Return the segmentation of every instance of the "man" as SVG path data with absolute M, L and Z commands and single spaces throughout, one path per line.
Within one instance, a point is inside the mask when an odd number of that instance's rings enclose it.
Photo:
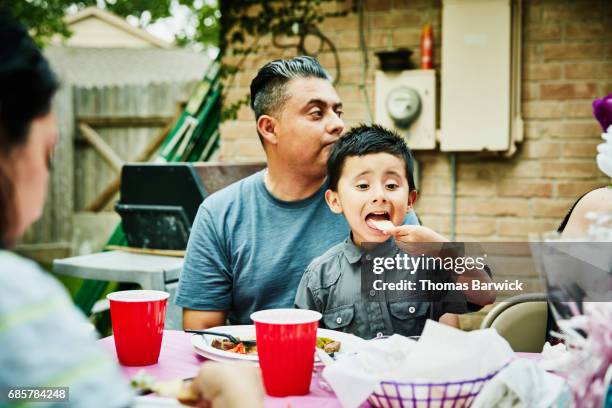
M 193 225 L 175 304 L 183 307 L 183 327 L 201 329 L 225 324 L 227 317 L 231 324 L 251 324 L 250 314 L 259 309 L 292 307 L 296 291 L 302 275 L 309 262 L 346 237 L 348 226 L 343 217 L 332 213 L 325 204 L 326 176 L 326 161 L 331 147 L 344 131 L 342 104 L 327 73 L 316 60 L 310 57 L 298 57 L 293 59 L 273 61 L 263 66 L 251 83 L 251 106 L 255 113 L 257 130 L 267 158 L 267 168 L 211 195 L 201 205 Z M 408 223 L 417 224 L 416 218 L 412 212 L 407 218 Z

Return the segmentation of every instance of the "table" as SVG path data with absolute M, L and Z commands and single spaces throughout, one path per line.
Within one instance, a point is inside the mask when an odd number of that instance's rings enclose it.
M 180 378 L 192 378 L 197 374 L 199 367 L 206 359 L 198 355 L 191 344 L 191 334 L 173 330 L 165 330 L 163 338 L 159 362 L 155 365 L 140 367 L 132 367 L 120 366 L 123 373 L 129 380 L 141 370 L 145 370 L 155 378 L 162 381 Z M 324 389 L 320 383 L 318 370 L 313 376 L 310 395 L 302 396 L 295 396 L 283 398 L 265 397 L 265 408 L 286 408 L 290 406 L 294 408 L 306 408 L 310 407 L 323 408 L 341 408 L 340 404 L 333 393 Z M 116 359 L 114 340 L 112 336 L 99 340 L 100 345 Z M 541 358 L 540 354 L 528 353 L 517 353 L 517 357 L 537 360 Z M 368 403 L 364 403 L 362 407 L 369 407 Z
M 111 251 L 54 260 L 53 265 L 53 271 L 59 274 L 86 279 L 135 283 L 139 285 L 144 289 L 159 290 L 171 293 L 167 305 L 165 327 L 172 329 L 182 329 L 182 309 L 173 303 L 178 284 L 178 280 L 183 267 L 183 258 L 132 253 L 116 250 Z
M 155 378 L 162 381 L 180 378 L 192 378 L 197 374 L 200 365 L 207 359 L 198 355 L 191 344 L 191 334 L 173 330 L 165 330 L 158 364 L 144 367 L 131 367 L 121 366 L 122 373 L 129 379 L 141 370 L 145 370 Z M 313 377 L 310 394 L 303 396 L 295 396 L 283 398 L 265 397 L 265 408 L 286 408 L 290 406 L 294 408 L 306 408 L 310 407 L 323 408 L 341 408 L 340 404 L 333 393 L 322 388 L 319 381 L 318 371 Z M 114 340 L 112 336 L 99 340 L 100 345 L 116 359 Z M 369 407 L 365 403 L 363 407 Z

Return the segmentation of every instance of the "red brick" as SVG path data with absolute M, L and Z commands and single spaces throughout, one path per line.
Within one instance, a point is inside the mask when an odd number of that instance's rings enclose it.
M 522 107 L 523 111 L 523 117 L 527 119 L 533 118 L 534 119 L 547 119 L 560 118 L 564 117 L 565 113 L 564 109 L 564 105 L 556 102 L 545 102 L 536 101 L 532 102 L 524 102 Z
M 430 228 L 439 233 L 447 234 L 450 229 L 450 220 L 449 216 L 441 215 L 430 215 L 418 213 L 418 215 L 422 225 Z
M 383 30 L 372 30 L 367 37 L 367 43 L 369 48 L 390 48 L 392 45 L 392 34 L 391 30 L 385 29 Z
M 361 67 L 362 61 L 363 56 L 361 51 L 355 50 L 347 50 L 338 52 L 338 56 L 340 60 L 342 71 L 349 67 Z M 336 62 L 334 54 L 330 52 L 324 52 L 320 54 L 317 57 L 322 66 L 329 70 L 333 70 L 335 66 Z
M 577 138 L 581 139 L 590 138 L 600 138 L 601 129 L 596 121 L 592 120 L 579 122 L 554 122 L 540 123 L 538 127 L 541 137 L 564 138 Z
M 237 150 L 242 158 L 250 158 L 254 160 L 265 160 L 265 154 L 261 143 L 257 137 L 255 140 L 239 140 L 237 143 Z
M 366 0 L 366 4 L 365 7 L 367 11 L 389 11 L 391 7 L 391 0 Z
M 583 39 L 588 40 L 600 39 L 605 41 L 610 32 L 605 29 L 607 28 L 604 23 L 599 21 L 600 22 L 578 23 L 572 22 L 568 22 L 565 28 L 566 32 L 566 38 L 569 40 Z
M 544 100 L 557 100 L 574 99 L 593 98 L 597 96 L 598 92 L 597 93 L 598 88 L 597 84 L 592 83 L 580 84 L 572 83 L 574 84 L 542 84 L 540 90 L 540 97 Z
M 601 187 L 603 183 L 595 181 L 571 181 L 567 182 L 563 181 L 565 182 L 560 182 L 557 186 L 557 197 L 567 197 L 572 198 L 576 200 L 585 193 L 589 191 L 598 187 Z
M 598 175 L 597 167 L 595 161 L 590 161 L 588 162 L 547 162 L 543 163 L 543 171 L 546 177 L 555 178 L 570 178 L 574 179 L 587 178 L 591 178 Z
M 343 113 L 344 111 L 343 118 L 346 120 L 352 120 L 364 122 L 367 121 L 368 116 L 366 107 L 363 103 L 357 102 L 343 102 Z
M 441 0 L 393 0 L 393 9 L 428 9 L 434 11 L 439 11 L 441 8 Z
M 318 26 L 320 30 L 324 33 L 332 30 L 336 30 L 340 28 L 347 28 L 354 27 L 356 30 L 358 26 L 358 15 L 354 13 L 350 13 L 346 16 L 336 17 L 326 17 Z
M 413 11 L 403 12 L 398 11 L 391 13 L 375 13 L 370 15 L 371 29 L 379 29 L 390 28 L 395 29 L 401 27 L 415 27 L 420 28 L 425 21 L 423 19 L 421 13 Z M 436 34 L 434 30 L 434 37 Z
M 521 178 L 540 178 L 543 174 L 541 162 L 540 160 L 520 160 L 515 162 L 511 165 L 499 166 L 496 167 L 496 175 L 502 174 L 510 178 L 514 177 Z
M 251 69 L 258 70 L 265 64 L 271 60 L 279 58 L 282 58 L 282 50 L 272 47 L 256 54 L 251 54 L 245 61 L 243 65 L 243 69 Z
M 542 6 L 529 2 L 523 2 L 523 23 L 524 31 L 527 26 L 533 23 L 540 23 L 542 18 Z
M 243 70 L 238 73 L 236 78 L 234 81 L 234 85 L 240 87 L 245 88 L 248 93 L 248 89 L 253 79 L 257 74 L 257 70 Z
M 450 173 L 450 165 L 448 160 L 446 157 L 439 155 L 435 160 L 426 162 L 421 162 L 422 166 L 422 173 L 424 177 L 433 175 L 440 176 L 448 176 Z
M 361 102 L 363 95 L 362 91 L 358 87 L 350 85 L 336 85 L 336 90 L 343 102 Z
M 222 139 L 220 143 L 219 153 L 217 159 L 222 162 L 229 162 L 233 161 L 237 155 L 236 148 L 236 140 Z
M 548 182 L 531 182 L 527 181 L 518 180 L 510 182 L 503 182 L 498 185 L 497 192 L 499 196 L 506 197 L 550 197 L 552 194 L 552 183 Z
M 257 136 L 255 121 L 250 121 L 246 122 L 233 120 L 223 122 L 220 126 L 220 134 L 222 140 L 235 139 L 253 139 L 259 140 Z
M 248 89 L 244 88 L 235 88 L 228 91 L 224 101 L 224 105 L 227 106 L 236 102 L 244 99 L 249 93 Z
M 521 95 L 522 101 L 531 101 L 540 99 L 540 85 L 536 83 L 523 82 L 521 90 Z
M 608 62 L 587 62 L 583 63 L 570 63 L 565 65 L 565 78 L 570 79 L 588 79 L 592 80 L 599 79 L 607 79 L 612 77 L 612 63 Z
M 242 106 L 241 106 L 237 114 L 237 120 L 242 121 L 250 121 L 254 123 L 255 123 L 255 116 L 253 110 L 248 105 L 244 105 Z
M 480 179 L 472 179 L 474 180 L 466 179 L 459 179 L 457 185 L 457 196 L 482 196 L 489 197 L 495 195 L 495 184 L 494 180 Z
M 504 216 L 525 216 L 529 215 L 529 203 L 527 199 L 523 198 L 494 198 L 480 199 L 471 197 L 467 198 L 463 198 L 459 197 L 457 200 L 457 213 L 464 215 Z
M 571 118 L 592 118 L 593 116 L 591 102 L 589 99 L 589 101 L 573 102 L 568 102 L 566 109 L 566 117 Z
M 330 40 L 332 41 L 338 50 L 355 49 L 359 49 L 359 36 L 357 30 L 350 27 L 344 27 L 345 29 L 329 35 Z M 313 46 L 305 48 L 307 51 L 310 50 L 314 51 L 313 54 L 315 53 L 319 46 L 320 41 L 315 37 L 311 36 L 315 43 Z
M 583 59 L 601 59 L 603 56 L 603 45 L 596 43 L 565 43 L 561 44 L 541 44 L 542 56 L 545 60 L 560 60 Z
M 530 233 L 539 233 L 556 230 L 560 221 L 527 220 L 511 219 L 497 219 L 497 231 L 499 235 L 514 236 L 519 236 L 527 238 Z
M 563 157 L 582 158 L 593 158 L 594 161 L 597 153 L 596 146 L 601 142 L 596 140 L 588 142 L 568 142 L 563 145 Z
M 526 80 L 555 80 L 561 78 L 561 65 L 556 63 L 535 63 L 531 64 L 524 64 L 523 79 Z
M 560 220 L 565 216 L 571 207 L 574 201 L 566 199 L 536 199 L 532 201 L 532 214 L 534 217 L 557 218 Z
M 496 172 L 502 165 L 498 159 L 497 160 L 489 156 L 476 154 L 467 154 L 458 156 L 458 165 L 457 169 L 462 181 L 473 180 L 477 183 L 490 182 L 494 180 L 496 176 Z
M 392 5 L 394 9 L 420 9 L 425 8 L 430 9 L 439 10 L 441 6 L 441 0 L 393 0 L 393 5 Z
M 418 187 L 419 193 L 423 193 L 429 195 L 451 195 L 451 189 L 450 180 L 446 178 L 430 177 L 423 177 Z
M 524 135 L 526 139 L 536 139 L 536 140 L 541 138 L 541 133 L 540 126 L 541 128 L 541 123 L 533 120 L 526 120 L 524 124 Z
M 341 78 L 340 85 L 354 85 L 352 86 L 360 85 L 362 81 L 362 75 L 363 75 L 361 66 L 352 66 L 348 67 L 344 65 L 341 65 Z M 370 85 L 373 84 L 372 77 L 370 76 L 366 76 L 367 80 L 366 85 Z M 332 71 L 331 74 L 334 75 L 336 71 L 328 68 L 328 70 Z M 333 68 L 333 64 L 331 67 Z
M 582 1 L 576 2 L 578 1 L 567 4 L 549 4 L 543 7 L 542 22 L 570 21 L 573 20 L 575 21 L 596 20 L 600 19 L 601 15 L 600 7 L 596 7 L 596 5 L 600 6 L 601 3 L 590 4 Z
M 451 210 L 451 203 L 450 198 L 446 197 L 435 197 L 425 196 L 418 200 L 415 207 L 417 214 L 421 213 L 426 214 L 442 214 L 446 215 L 450 214 Z
M 521 157 L 530 158 L 555 158 L 560 156 L 561 151 L 561 147 L 560 143 L 550 142 L 538 142 L 528 141 L 523 144 L 521 153 Z
M 392 39 L 394 47 L 414 47 L 420 44 L 421 33 L 420 29 L 402 28 L 393 30 Z
M 549 24 L 536 25 L 528 26 L 525 32 L 525 41 L 532 42 L 537 41 L 541 41 L 560 40 L 562 31 L 560 23 L 553 23 Z
M 541 61 L 542 57 L 541 50 L 541 44 L 526 43 L 522 43 L 522 56 L 524 64 L 531 64 L 536 62 Z
M 494 218 L 470 218 L 462 217 L 460 221 L 457 222 L 456 229 L 457 234 L 464 234 L 485 236 L 490 235 L 495 233 L 496 229 L 496 224 Z

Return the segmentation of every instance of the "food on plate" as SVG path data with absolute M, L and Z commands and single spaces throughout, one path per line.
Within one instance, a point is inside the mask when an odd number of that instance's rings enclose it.
M 212 340 L 211 346 L 217 349 L 230 352 L 241 354 L 253 354 L 257 352 L 257 346 L 245 346 L 242 342 L 238 343 L 231 342 L 229 339 L 223 338 L 216 338 Z
M 211 343 L 212 347 L 217 349 L 234 353 L 247 355 L 248 354 L 254 354 L 258 351 L 256 346 L 246 346 L 241 342 L 236 344 L 225 338 L 214 338 Z M 339 341 L 324 337 L 317 337 L 316 346 L 331 355 L 332 354 L 339 351 L 342 343 Z

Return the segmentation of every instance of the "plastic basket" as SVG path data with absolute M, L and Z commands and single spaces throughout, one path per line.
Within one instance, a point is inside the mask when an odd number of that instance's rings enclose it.
M 413 383 L 389 381 L 382 381 L 368 399 L 369 405 L 379 408 L 451 408 L 469 407 L 484 385 L 507 365 L 483 377 L 469 380 L 451 382 Z

